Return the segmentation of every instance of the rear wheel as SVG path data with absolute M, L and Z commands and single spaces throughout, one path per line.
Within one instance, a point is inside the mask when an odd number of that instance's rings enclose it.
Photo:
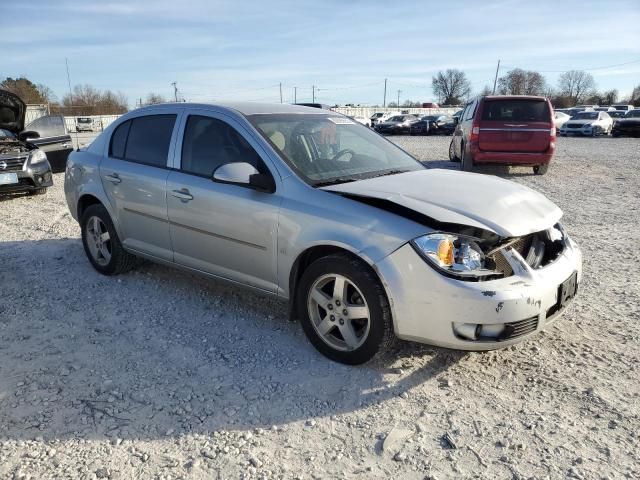
M 125 251 L 118 237 L 114 226 L 109 214 L 103 205 L 97 204 L 88 207 L 83 214 L 81 220 L 81 228 L 83 245 L 87 256 L 94 268 L 99 272 L 105 275 L 114 275 L 126 272 L 136 265 L 137 258 Z
M 466 153 L 465 147 L 462 143 L 461 150 L 461 170 L 469 172 L 473 171 L 473 161 L 470 155 Z
M 459 162 L 460 160 L 460 158 L 455 154 L 455 150 L 454 141 L 453 138 L 450 143 L 449 150 L 449 160 L 453 162 Z
M 298 286 L 297 299 L 297 307 L 304 332 L 316 349 L 330 359 L 342 363 L 354 365 L 364 363 L 386 350 L 394 338 L 391 314 L 388 301 L 379 280 L 369 267 L 361 261 L 344 254 L 336 254 L 319 259 L 309 266 L 304 272 Z
M 533 167 L 534 174 L 539 175 L 543 175 L 547 173 L 549 168 L 549 164 L 541 164 L 543 165 L 538 165 Z

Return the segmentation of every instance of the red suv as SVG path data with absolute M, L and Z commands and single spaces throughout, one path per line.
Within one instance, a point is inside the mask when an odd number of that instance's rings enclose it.
M 449 156 L 452 161 L 460 161 L 462 170 L 471 171 L 474 165 L 485 163 L 527 166 L 533 166 L 535 174 L 546 174 L 555 149 L 556 131 L 553 119 L 553 110 L 548 98 L 534 96 L 482 96 L 468 103 L 460 117 L 449 150 Z

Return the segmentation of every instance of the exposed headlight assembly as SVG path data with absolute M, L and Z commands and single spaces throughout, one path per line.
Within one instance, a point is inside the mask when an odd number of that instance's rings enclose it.
M 33 166 L 38 165 L 47 161 L 46 153 L 39 149 L 35 149 L 30 153 L 28 161 L 29 165 Z
M 429 264 L 441 273 L 462 280 L 471 281 L 488 280 L 503 277 L 502 273 L 494 270 L 488 266 L 485 255 L 474 238 L 460 235 L 445 233 L 432 233 L 412 240 L 411 245 Z

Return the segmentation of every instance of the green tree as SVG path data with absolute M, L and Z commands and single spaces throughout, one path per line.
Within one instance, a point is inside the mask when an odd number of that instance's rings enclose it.
M 0 88 L 11 92 L 15 94 L 28 104 L 44 104 L 54 101 L 55 97 L 51 89 L 43 84 L 36 84 L 24 77 L 15 78 L 7 77 L 0 84 Z

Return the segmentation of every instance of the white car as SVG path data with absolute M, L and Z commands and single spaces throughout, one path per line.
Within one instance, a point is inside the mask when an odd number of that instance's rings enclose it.
M 376 124 L 385 122 L 385 121 L 394 116 L 401 115 L 401 113 L 399 112 L 386 112 L 388 113 L 380 112 L 376 112 L 370 117 L 371 125 L 372 126 L 376 125 Z
M 578 113 L 574 116 L 561 127 L 560 132 L 560 136 L 575 135 L 595 136 L 603 134 L 609 135 L 613 127 L 613 120 L 607 112 L 591 111 L 585 111 Z
M 559 130 L 571 117 L 571 116 L 563 112 L 558 111 L 554 111 L 554 124 L 557 130 Z

